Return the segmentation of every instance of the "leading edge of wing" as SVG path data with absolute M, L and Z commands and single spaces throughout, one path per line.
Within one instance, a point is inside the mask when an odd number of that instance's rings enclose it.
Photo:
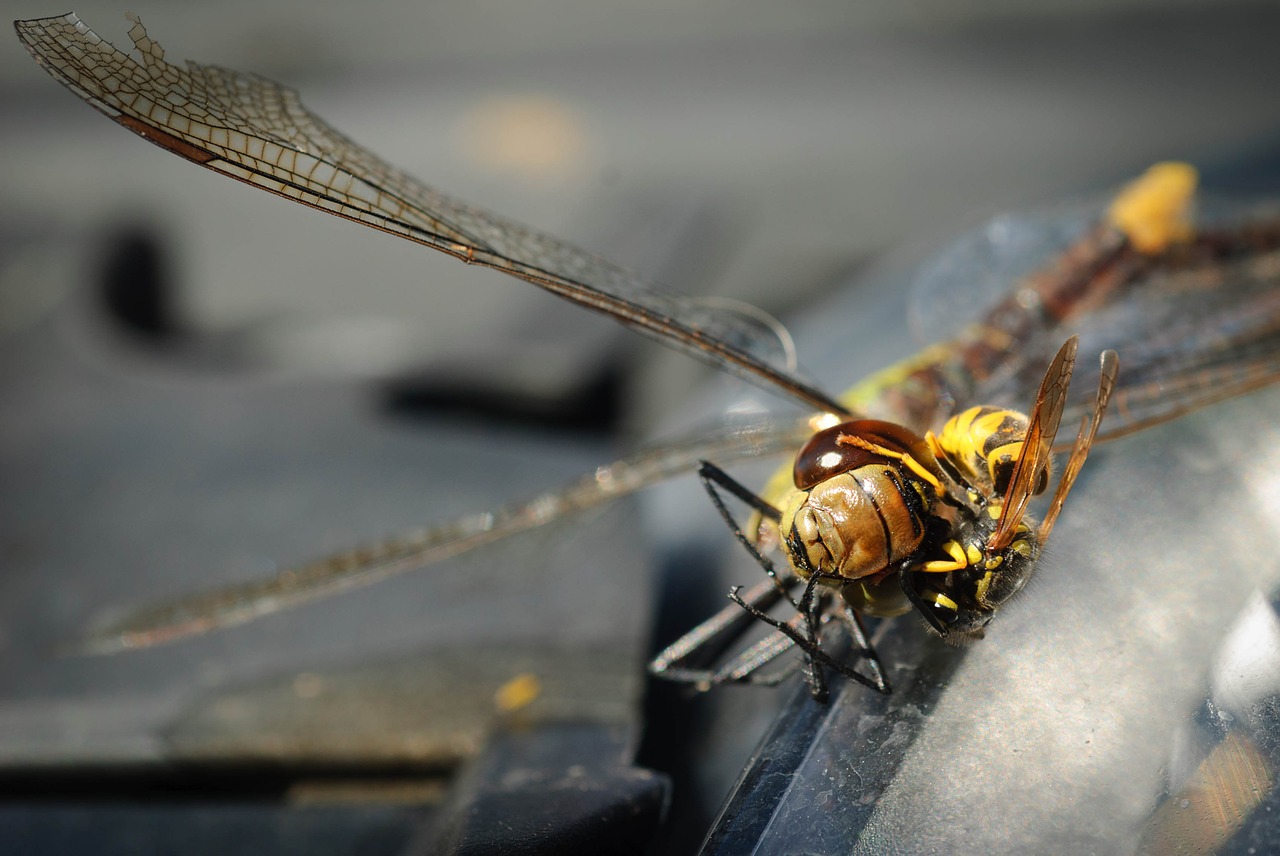
M 664 443 L 602 466 L 575 481 L 496 511 L 469 515 L 444 524 L 423 528 L 284 570 L 274 577 L 225 586 L 134 611 L 94 631 L 67 649 L 68 654 L 107 654 L 158 645 L 214 630 L 242 624 L 298 605 L 366 585 L 460 555 L 484 545 L 549 524 L 695 468 L 703 460 L 729 461 L 792 452 L 811 431 L 807 419 L 775 424 L 764 420 L 749 424 L 731 424 Z
M 820 410 L 843 413 L 837 401 L 802 377 L 772 348 L 772 337 L 739 317 L 712 312 L 692 302 L 654 289 L 624 269 L 559 240 L 440 194 L 347 138 L 302 106 L 296 92 L 264 78 L 191 62 L 183 68 L 165 62 L 163 50 L 135 17 L 130 34 L 141 62 L 106 42 L 71 13 L 64 16 L 15 22 L 16 33 L 38 63 L 58 80 L 105 115 L 159 146 L 214 171 L 303 204 L 437 249 L 465 262 L 495 268 L 614 319 L 672 347 Z

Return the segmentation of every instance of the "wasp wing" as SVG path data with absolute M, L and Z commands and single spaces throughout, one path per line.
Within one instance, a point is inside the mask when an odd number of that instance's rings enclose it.
M 1052 532 L 1057 519 L 1098 435 L 1099 429 L 1116 385 L 1118 369 L 1118 354 L 1112 350 L 1103 351 L 1100 360 L 1100 378 L 1092 416 L 1083 419 L 1070 455 L 1065 466 L 1039 531 L 1040 542 L 1044 543 Z
M 1063 344 L 1046 372 L 1036 397 L 1021 455 L 1015 467 L 1005 494 L 999 520 L 989 543 L 990 550 L 1000 550 L 1010 544 L 1025 513 L 1041 474 L 1050 462 L 1053 445 L 1065 406 L 1078 348 L 1078 338 L 1073 336 Z
M 297 92 L 260 77 L 191 62 L 182 67 L 165 62 L 163 50 L 135 17 L 130 34 L 139 57 L 137 61 L 102 39 L 72 14 L 15 23 L 18 36 L 38 63 L 73 92 L 113 120 L 163 148 L 214 171 L 309 206 L 426 245 L 467 262 L 497 269 L 614 319 L 680 350 L 823 411 L 842 412 L 840 405 L 793 370 L 770 332 L 747 319 L 721 313 L 654 289 L 626 270 L 559 240 L 445 196 L 394 167 L 334 129 L 301 105 Z

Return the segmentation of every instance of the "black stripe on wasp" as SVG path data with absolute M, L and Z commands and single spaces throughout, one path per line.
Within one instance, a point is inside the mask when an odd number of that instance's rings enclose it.
M 322 559 L 262 582 L 235 586 L 136 613 L 89 640 L 91 650 L 131 649 L 240 623 L 287 607 L 418 567 L 546 523 L 698 466 L 710 488 L 745 498 L 761 516 L 736 532 L 762 560 L 770 542 L 786 544 L 790 565 L 730 606 L 734 620 L 714 619 L 660 656 L 653 670 L 679 679 L 680 653 L 764 613 L 769 598 L 790 599 L 798 615 L 772 623 L 774 634 L 718 670 L 690 675 L 695 684 L 763 680 L 758 667 L 798 644 L 811 663 L 857 675 L 822 648 L 822 620 L 916 608 L 939 634 L 970 639 L 1026 577 L 1093 442 L 1166 420 L 1277 380 L 1280 308 L 1265 263 L 1221 286 L 1223 270 L 1275 254 L 1280 232 L 1274 220 L 1239 229 L 1192 231 L 1185 216 L 1195 179 L 1185 167 L 1163 167 L 1130 203 L 1095 223 L 956 337 L 878 375 L 837 400 L 797 373 L 771 330 L 653 289 L 626 271 L 556 239 L 450 199 L 384 162 L 306 110 L 294 92 L 261 78 L 202 65 L 172 66 L 138 22 L 131 31 L 141 61 L 117 50 L 70 15 L 16 24 L 19 37 L 46 71 L 108 117 L 175 155 L 281 196 L 509 274 L 598 312 L 823 414 L 819 420 L 748 427 L 730 425 L 618 461 L 577 482 L 528 502 Z M 898 511 L 864 508 L 859 518 L 885 545 L 864 562 L 842 563 L 812 498 L 826 453 L 849 457 L 851 475 L 868 468 L 867 485 L 845 495 L 897 497 Z M 821 450 L 796 485 L 790 468 L 756 497 L 704 463 L 793 450 L 815 434 L 836 448 Z M 1048 450 L 1061 420 L 1084 425 L 1044 522 L 1037 529 L 1026 519 L 1026 504 L 1046 479 Z M 1075 351 L 1073 328 L 1087 335 L 1086 353 L 1125 347 L 1124 386 L 1115 384 L 1115 358 L 1104 357 L 1098 396 L 1080 403 L 1066 397 Z M 1024 391 L 1040 386 L 1025 424 L 1004 411 L 966 412 L 934 439 L 926 431 L 947 403 L 972 404 L 1005 386 Z M 1146 311 L 1116 327 L 1096 350 L 1092 340 L 1107 309 L 1152 309 L 1161 303 L 1183 308 L 1181 325 Z M 1171 292 L 1152 275 L 1168 271 L 1200 277 L 1201 287 Z M 825 435 L 824 429 L 878 410 L 895 414 L 890 428 L 865 422 Z M 1108 393 L 1119 405 L 1103 430 L 1098 427 Z M 822 694 L 821 668 L 809 668 L 814 694 Z M 869 684 L 888 689 L 882 674 Z

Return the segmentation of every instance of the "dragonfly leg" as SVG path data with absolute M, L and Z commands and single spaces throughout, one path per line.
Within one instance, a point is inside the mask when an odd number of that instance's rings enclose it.
M 854 645 L 854 654 L 866 659 L 877 691 L 886 695 L 890 694 L 892 690 L 884 671 L 882 663 L 877 651 L 872 645 L 868 636 L 864 621 L 860 613 L 846 605 L 843 610 L 844 616 L 851 629 Z
M 808 641 L 808 645 L 800 645 L 804 651 L 807 664 L 807 677 L 813 698 L 824 701 L 828 695 L 825 675 L 815 658 L 814 653 L 820 643 L 819 625 L 820 621 L 818 613 L 824 598 L 815 596 L 818 576 L 811 574 L 806 583 L 800 603 L 800 611 L 805 623 L 805 637 Z
M 762 671 L 764 667 L 795 646 L 794 641 L 783 633 L 773 632 L 742 651 L 713 674 L 712 679 L 713 684 L 732 683 L 747 683 L 760 686 L 776 686 L 795 674 L 802 666 L 803 660 L 794 657 L 783 669 L 766 673 Z M 797 623 L 801 618 L 797 616 L 791 620 Z M 734 605 L 739 614 L 746 614 Z
M 800 610 L 800 605 L 787 590 L 787 583 L 780 578 L 772 561 L 760 552 L 757 546 L 745 534 L 725 503 L 720 491 L 724 490 L 767 518 L 776 522 L 782 517 L 778 509 L 744 486 L 719 467 L 707 461 L 702 461 L 699 466 L 699 476 L 714 506 L 735 537 L 792 605 L 795 609 Z
M 726 666 L 716 669 L 709 665 L 726 648 L 744 633 L 755 621 L 754 617 L 736 604 L 730 604 L 667 647 L 648 665 L 649 673 L 664 679 L 695 685 L 699 690 L 723 683 L 757 683 L 756 673 L 759 668 L 771 661 L 793 645 L 789 637 L 782 637 L 787 643 L 775 651 L 761 645 L 776 633 L 739 653 Z M 763 580 L 745 593 L 745 600 L 763 612 L 775 605 L 782 597 L 773 580 Z
M 725 503 L 721 491 L 733 496 L 764 516 L 775 521 L 780 519 L 780 511 L 713 464 L 703 461 L 699 468 L 699 475 L 714 505 L 739 542 L 756 561 L 776 587 L 799 614 L 791 621 L 783 622 L 767 613 L 768 606 L 762 606 L 756 594 L 760 587 L 752 588 L 745 599 L 740 596 L 738 587 L 730 591 L 730 598 L 749 615 L 772 627 L 804 652 L 811 692 L 815 698 L 826 698 L 827 691 L 823 666 L 830 667 L 840 674 L 882 693 L 890 692 L 877 656 L 860 624 L 855 624 L 855 637 L 860 648 L 859 655 L 870 660 L 874 677 L 869 678 L 838 662 L 821 650 L 821 625 L 825 620 L 823 613 L 828 598 L 820 595 L 817 588 L 819 582 L 836 579 L 810 568 L 804 592 L 798 601 L 788 591 L 796 578 L 792 574 L 781 578 L 773 564 L 744 533 Z M 776 657 L 786 648 L 779 640 L 777 650 L 769 659 Z M 735 674 L 732 662 L 722 671 L 726 674 Z
M 825 689 L 825 682 L 817 665 L 825 666 L 854 681 L 883 694 L 887 694 L 891 691 L 877 667 L 875 678 L 870 678 L 856 671 L 847 665 L 836 660 L 821 649 L 820 638 L 812 639 L 790 622 L 784 622 L 764 612 L 754 605 L 741 598 L 738 587 L 730 591 L 729 597 L 743 609 L 759 620 L 792 639 L 795 645 L 803 650 L 812 665 L 812 672 L 819 676 L 811 679 L 811 688 Z M 870 646 L 863 632 L 858 644 Z M 819 700 L 824 696 L 814 694 Z M 878 656 L 874 660 L 879 665 Z

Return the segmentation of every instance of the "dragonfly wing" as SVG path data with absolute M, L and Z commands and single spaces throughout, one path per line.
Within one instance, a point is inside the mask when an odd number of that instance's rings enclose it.
M 1118 351 L 1122 365 L 1111 406 L 1096 439 L 1103 441 L 1129 434 L 1280 380 L 1280 219 L 1274 211 L 1238 205 L 1220 206 L 1218 216 L 1184 244 L 1174 245 L 1158 255 L 1131 254 L 1096 269 L 1096 282 L 1082 282 L 1060 320 L 1046 324 L 1006 355 L 991 376 L 980 381 L 956 407 L 977 403 L 1025 408 L 1027 395 L 1041 380 L 1044 364 L 1068 335 L 1079 335 L 1081 352 L 1095 355 L 1107 350 Z M 1033 233 L 1040 230 L 1045 236 L 1039 270 L 1062 265 L 1063 257 L 1054 253 L 1072 229 L 1085 245 L 1089 242 L 1088 220 L 1067 212 L 1060 224 L 1042 217 L 1029 221 L 1035 228 L 1013 229 L 1006 217 L 946 252 L 932 268 L 949 272 L 953 281 L 987 282 L 987 300 L 1012 292 L 1027 267 L 1026 257 L 1036 245 Z M 1062 418 L 1076 424 L 1091 417 L 1099 377 L 1091 359 L 1081 370 Z M 936 270 L 923 279 L 936 297 L 941 279 Z M 980 260 L 994 268 L 980 277 L 966 272 Z
M 1124 298 L 1079 323 L 1082 349 L 1091 354 L 1112 348 L 1119 352 L 1122 365 L 1111 408 L 1099 434 L 1099 440 L 1114 439 L 1265 386 L 1280 380 L 1280 251 L 1276 243 L 1229 258 L 1191 258 L 1182 263 L 1154 271 Z M 1070 401 L 1065 419 L 1079 421 L 1091 411 L 1090 376 L 1085 374 Z M 1280 226 L 1275 227 L 1275 239 L 1280 239 Z
M 442 525 L 420 529 L 285 570 L 273 578 L 222 587 L 165 604 L 146 607 L 94 632 L 74 648 L 77 653 L 108 653 L 156 645 L 216 629 L 237 625 L 313 600 L 329 596 L 457 556 L 493 542 L 548 525 L 692 469 L 702 460 L 726 461 L 792 452 L 810 431 L 806 421 L 798 420 L 786 425 L 761 421 L 746 425 L 726 425 L 712 432 L 666 443 L 605 465 L 566 485 L 496 511 L 470 515 Z
M 189 62 L 183 68 L 166 62 L 162 48 L 136 19 L 130 31 L 139 59 L 118 50 L 72 15 L 15 23 L 18 36 L 40 65 L 100 112 L 161 147 L 212 170 L 301 203 L 431 247 L 469 263 L 495 268 L 615 319 L 669 345 L 818 409 L 842 413 L 839 404 L 797 373 L 771 331 L 751 319 L 714 310 L 652 288 L 626 270 L 557 239 L 453 199 L 425 185 L 344 136 L 302 106 L 296 92 L 261 77 Z

